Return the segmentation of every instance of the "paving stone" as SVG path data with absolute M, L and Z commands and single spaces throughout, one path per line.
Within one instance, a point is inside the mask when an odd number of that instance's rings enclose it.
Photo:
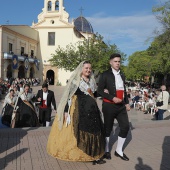
M 100 165 L 92 165 L 92 162 L 76 162 L 62 161 L 54 158 L 48 155 L 46 151 L 46 147 L 49 133 L 51 127 L 28 128 L 16 129 L 0 129 L 0 170 L 67 170 L 170 170 L 170 121 L 169 119 L 161 121 L 152 121 L 153 117 L 149 114 L 144 115 L 142 111 L 137 111 L 133 109 L 128 113 L 131 127 L 126 140 L 124 147 L 124 153 L 131 159 L 128 161 L 124 161 L 119 158 L 114 156 L 114 152 L 116 148 L 117 142 L 117 138 L 119 133 L 119 129 L 116 119 L 114 124 L 113 129 L 111 136 L 110 148 L 111 148 L 112 160 L 107 160 L 106 164 Z M 64 90 L 64 87 L 50 86 L 49 88 L 55 92 L 57 106 Z M 39 87 L 32 87 L 35 92 L 42 87 L 38 86 Z M 102 101 L 97 99 L 100 110 Z M 56 114 L 57 113 L 52 113 L 53 121 Z M 170 116 L 169 112 L 166 112 L 166 117 Z M 1 108 L 1 102 L 0 105 Z

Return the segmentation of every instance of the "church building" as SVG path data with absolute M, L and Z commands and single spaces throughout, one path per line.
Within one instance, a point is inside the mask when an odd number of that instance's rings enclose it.
M 52 66 L 48 60 L 51 58 L 52 54 L 55 54 L 55 50 L 59 47 L 66 48 L 66 46 L 72 43 L 73 45 L 91 37 L 94 35 L 92 26 L 82 15 L 70 23 L 69 19 L 69 14 L 65 10 L 63 3 L 63 0 L 44 0 L 44 7 L 38 17 L 37 23 L 33 22 L 32 26 L 22 25 L 0 25 L 0 78 L 4 79 L 12 77 L 15 78 L 28 78 L 39 77 L 42 83 L 46 78 L 51 79 L 53 85 L 58 85 L 56 84 L 66 85 L 66 81 L 70 78 L 71 72 L 60 69 Z

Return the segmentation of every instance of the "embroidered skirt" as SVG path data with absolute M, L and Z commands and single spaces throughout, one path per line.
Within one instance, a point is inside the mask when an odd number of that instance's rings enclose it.
M 66 127 L 65 122 L 64 122 L 62 130 L 58 130 L 58 122 L 57 115 L 53 123 L 50 134 L 48 139 L 47 148 L 47 152 L 52 156 L 59 159 L 69 161 L 92 161 L 98 159 L 102 157 L 104 153 L 105 141 L 103 130 L 103 125 L 98 107 L 96 101 L 91 97 L 86 95 L 82 96 L 78 96 L 74 95 L 72 99 L 72 103 L 70 111 L 71 119 L 71 124 Z

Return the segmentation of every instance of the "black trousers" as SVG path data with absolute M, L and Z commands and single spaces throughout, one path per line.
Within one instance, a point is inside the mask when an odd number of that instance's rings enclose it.
M 129 121 L 125 105 L 123 104 L 115 104 L 104 102 L 103 101 L 102 110 L 104 117 L 104 123 L 105 133 L 105 137 L 109 137 L 111 133 L 113 127 L 114 119 L 118 119 L 117 120 L 119 124 L 120 129 L 119 136 L 123 138 L 126 138 L 129 130 Z
M 46 121 L 50 122 L 51 121 L 51 117 L 52 109 L 50 108 L 39 108 L 39 123 L 42 124 L 44 125 L 42 126 L 46 126 Z

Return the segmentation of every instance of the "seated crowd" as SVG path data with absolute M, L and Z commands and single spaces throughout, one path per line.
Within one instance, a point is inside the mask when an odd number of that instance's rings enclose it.
M 155 112 L 156 105 L 157 97 L 158 96 L 160 92 L 159 90 L 151 89 L 146 89 L 140 88 L 142 89 L 134 90 L 128 89 L 127 93 L 128 95 L 129 101 L 131 108 L 135 108 L 135 109 L 143 111 L 145 114 L 149 113 L 154 114 Z

